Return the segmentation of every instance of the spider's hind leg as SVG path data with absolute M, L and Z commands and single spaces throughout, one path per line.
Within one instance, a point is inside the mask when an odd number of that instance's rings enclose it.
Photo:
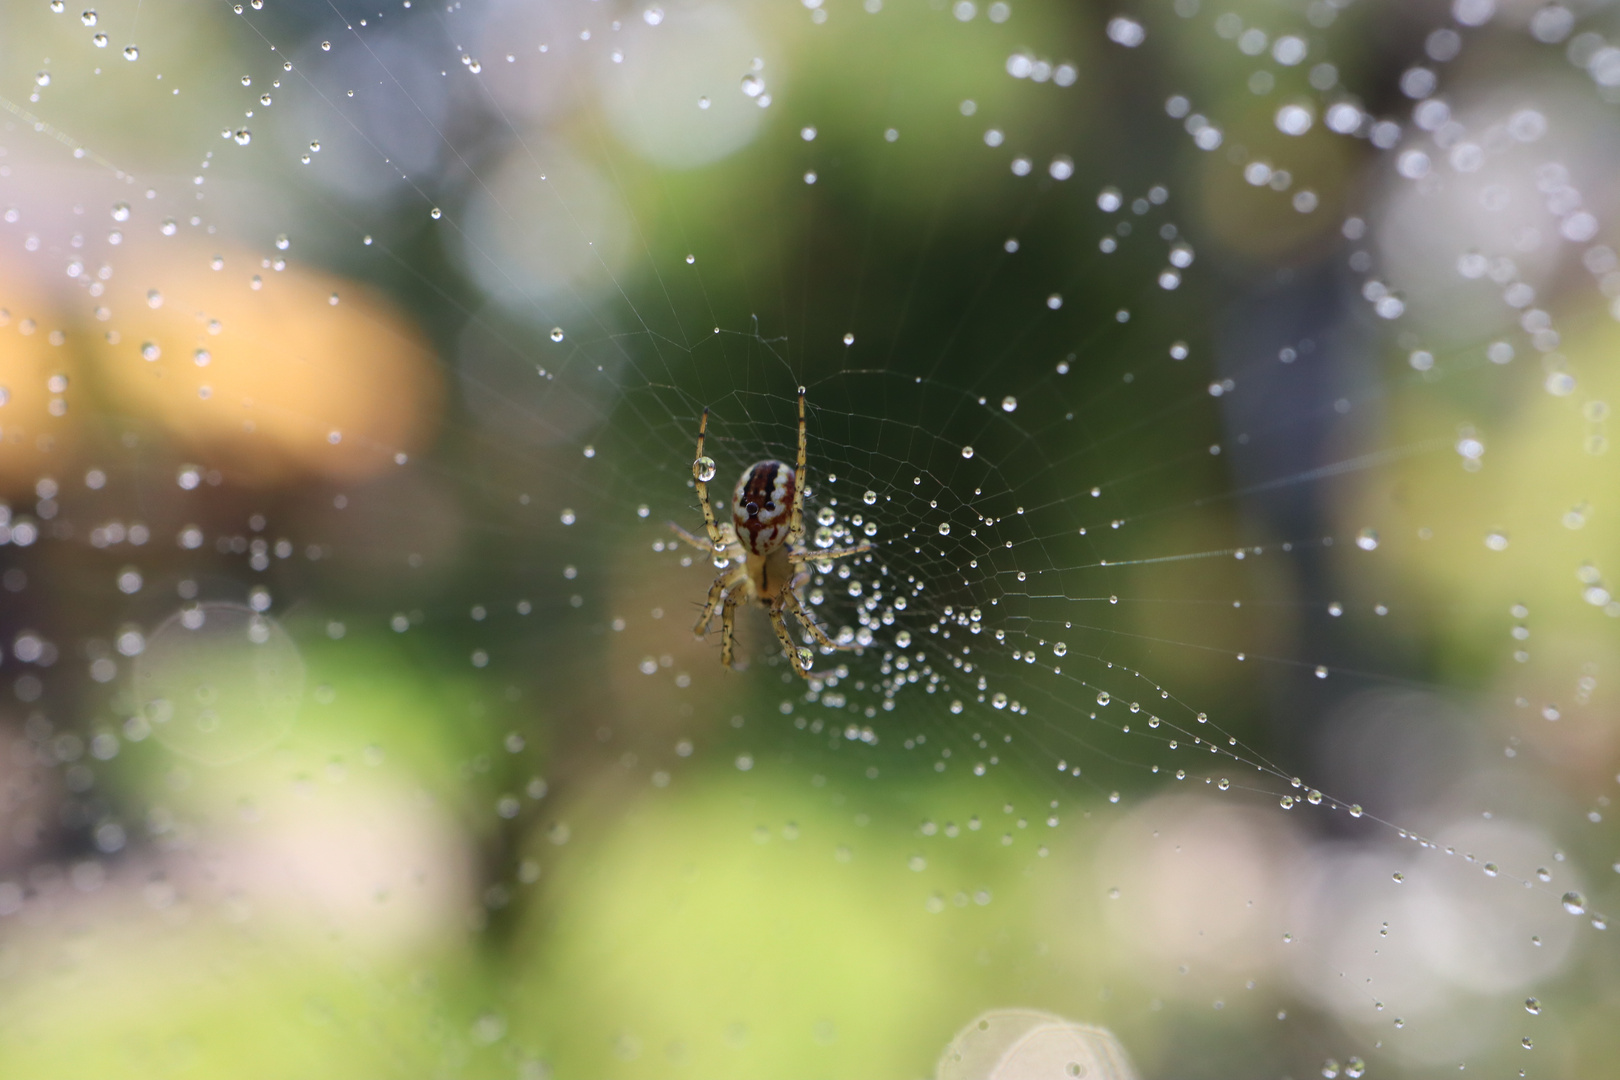
M 723 602 L 734 604 L 735 600 L 724 596 L 726 590 L 740 581 L 743 573 L 739 568 L 719 575 L 714 579 L 708 594 L 706 602 L 693 628 L 694 636 L 705 637 L 714 618 L 716 610 Z
M 787 596 L 786 606 L 819 644 L 830 649 L 845 650 L 853 649 L 853 644 L 841 645 L 831 639 L 803 605 L 794 589 L 785 590 Z
M 809 679 L 811 676 L 799 648 L 793 641 L 784 617 L 784 609 L 787 604 L 792 603 L 790 590 L 784 589 L 771 604 L 769 608 L 769 615 L 771 623 L 785 654 L 790 661 L 796 673 L 802 678 Z M 807 655 L 809 650 L 803 650 Z

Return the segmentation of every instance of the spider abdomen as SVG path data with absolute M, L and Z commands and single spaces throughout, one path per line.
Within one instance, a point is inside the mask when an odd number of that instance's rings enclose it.
M 747 551 L 762 556 L 787 542 L 796 487 L 794 469 L 781 461 L 767 460 L 755 463 L 744 472 L 735 489 L 733 500 L 733 520 L 738 540 Z

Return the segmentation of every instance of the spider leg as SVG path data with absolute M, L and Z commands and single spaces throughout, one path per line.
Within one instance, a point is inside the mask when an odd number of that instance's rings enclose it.
M 796 673 L 802 678 L 809 679 L 810 675 L 800 654 L 799 647 L 795 645 L 786 624 L 783 613 L 787 599 L 792 593 L 785 588 L 769 606 L 769 616 L 773 627 L 787 657 L 790 661 Z
M 790 550 L 789 555 L 790 562 L 800 564 L 835 559 L 868 552 L 872 550 L 870 543 L 863 542 L 854 547 L 829 549 L 824 551 L 801 550 L 797 551 Z
M 724 539 L 715 519 L 708 495 L 707 482 L 698 475 L 698 462 L 704 458 L 704 450 L 708 412 L 706 407 L 701 418 L 694 463 L 694 478 L 696 491 L 704 518 L 706 530 L 714 550 L 718 550 L 724 546 Z
M 803 503 L 806 478 L 806 433 L 805 410 L 805 388 L 801 385 L 798 392 L 798 414 L 797 455 L 795 475 L 795 489 L 790 518 L 788 540 L 792 546 L 801 540 L 804 534 L 803 513 Z
M 700 539 L 674 522 L 668 522 L 669 527 L 682 541 L 706 554 L 712 555 L 714 549 L 712 545 Z
M 853 645 L 840 645 L 830 638 L 805 608 L 795 591 L 789 590 L 787 594 L 786 606 L 794 614 L 796 618 L 810 633 L 819 644 L 830 649 L 843 650 L 853 649 Z
M 721 602 L 726 590 L 740 581 L 745 571 L 740 566 L 717 575 L 711 586 L 706 602 L 698 619 L 693 628 L 694 635 L 698 637 L 705 636 L 713 619 L 716 608 Z
M 735 670 L 733 662 L 735 635 L 734 625 L 736 608 L 740 598 L 739 592 L 734 590 L 726 594 L 723 600 L 721 612 L 722 632 L 721 660 L 726 668 Z

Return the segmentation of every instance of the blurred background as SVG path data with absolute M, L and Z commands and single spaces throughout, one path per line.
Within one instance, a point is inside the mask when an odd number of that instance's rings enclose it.
M 929 1077 L 952 1036 L 986 1009 L 1030 1008 L 1109 1028 L 1145 1077 L 1602 1076 L 1615 1071 L 1620 787 L 1617 474 L 1607 432 L 1619 344 L 1620 17 L 1606 0 L 1001 2 L 970 0 L 242 0 L 15 0 L 0 12 L 0 1073 L 20 1077 Z M 717 568 L 667 527 L 700 528 L 692 459 L 704 409 L 720 517 L 745 466 L 795 453 L 797 388 L 807 393 L 809 545 L 873 544 L 870 554 L 811 564 L 804 601 L 848 650 L 817 650 L 809 681 L 794 676 L 761 609 L 738 610 L 739 671 L 690 631 Z

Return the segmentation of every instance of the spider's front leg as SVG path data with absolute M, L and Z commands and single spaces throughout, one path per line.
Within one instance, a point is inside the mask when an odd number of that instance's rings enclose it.
M 800 565 L 827 560 L 831 560 L 869 552 L 873 549 L 870 543 L 864 541 L 853 547 L 824 550 L 811 550 L 799 548 L 789 551 L 789 562 Z

